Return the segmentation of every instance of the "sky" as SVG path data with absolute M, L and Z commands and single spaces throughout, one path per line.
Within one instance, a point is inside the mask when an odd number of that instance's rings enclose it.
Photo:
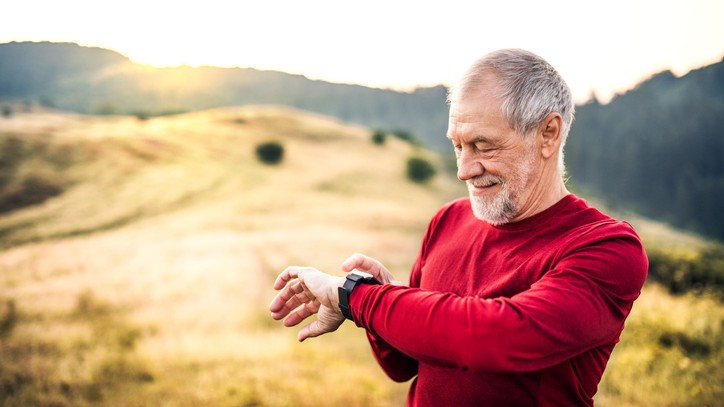
M 447 0 L 443 1 L 371 0 L 364 1 L 292 0 L 174 0 L 115 1 L 81 0 L 24 0 L 5 3 L 0 14 L 0 43 L 15 41 L 72 42 L 115 50 L 139 63 L 158 66 L 207 65 L 284 71 L 326 81 L 409 91 L 419 86 L 451 85 L 477 57 L 499 48 L 523 48 L 539 54 L 557 68 L 572 89 L 576 102 L 584 102 L 594 94 L 603 102 L 631 88 L 652 75 L 668 69 L 677 75 L 722 60 L 724 53 L 724 0 L 611 0 L 601 1 L 537 0 L 481 1 Z

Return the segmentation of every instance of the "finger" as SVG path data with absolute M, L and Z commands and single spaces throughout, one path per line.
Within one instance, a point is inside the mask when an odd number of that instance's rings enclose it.
M 292 282 L 292 283 L 285 285 L 282 291 L 276 295 L 270 304 L 269 308 L 271 312 L 278 312 L 285 308 L 288 301 L 294 298 L 294 294 L 295 286 L 299 284 L 298 282 Z M 299 305 L 298 303 L 295 307 Z
M 355 253 L 342 263 L 341 267 L 343 271 L 349 272 L 355 269 L 373 274 L 371 271 L 375 266 L 375 262 L 372 258 L 365 255 L 359 253 Z
M 292 311 L 289 315 L 284 321 L 284 326 L 289 327 L 295 326 L 310 316 L 316 314 L 319 310 L 320 304 L 317 300 L 307 303 L 306 303 Z
M 305 339 L 319 336 L 325 333 L 319 327 L 319 321 L 314 321 L 302 327 L 298 333 L 297 337 L 300 342 L 303 342 Z
M 390 283 L 389 273 L 385 267 L 377 260 L 365 255 L 359 253 L 355 253 L 342 263 L 341 267 L 343 271 L 350 272 L 355 269 L 371 274 L 375 279 L 381 283 Z
M 275 290 L 279 290 L 286 286 L 287 283 L 291 280 L 298 277 L 299 272 L 301 268 L 294 266 L 287 267 L 282 273 L 281 272 L 275 281 L 273 286 Z
M 269 308 L 272 313 L 272 317 L 276 319 L 281 319 L 296 308 L 305 303 L 316 300 L 313 296 L 304 286 L 300 280 L 295 280 L 285 286 L 282 290 L 272 301 Z

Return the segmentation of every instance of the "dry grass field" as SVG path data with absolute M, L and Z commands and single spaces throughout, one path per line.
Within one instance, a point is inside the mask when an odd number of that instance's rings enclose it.
M 392 137 L 383 145 L 372 144 L 369 130 L 287 108 L 264 106 L 216 110 L 143 120 L 132 117 L 92 117 L 46 112 L 27 113 L 0 120 L 0 137 L 19 152 L 12 173 L 27 186 L 52 185 L 63 191 L 39 204 L 0 214 L 0 406 L 337 406 L 403 406 L 409 384 L 395 384 L 385 377 L 371 356 L 362 332 L 347 323 L 336 333 L 298 344 L 295 332 L 270 319 L 267 307 L 274 295 L 270 284 L 287 265 L 308 265 L 339 274 L 339 264 L 355 251 L 381 259 L 399 279 L 406 279 L 428 220 L 442 203 L 466 192 L 442 171 L 428 184 L 413 183 L 405 177 L 405 161 L 410 155 L 424 155 L 434 161 L 437 157 Z M 604 406 L 660 406 L 711 405 L 721 398 L 724 309 L 716 300 L 691 296 L 673 297 L 654 285 L 646 287 L 606 373 L 597 402 Z M 280 165 L 264 165 L 255 158 L 255 146 L 268 140 L 282 143 L 286 152 Z

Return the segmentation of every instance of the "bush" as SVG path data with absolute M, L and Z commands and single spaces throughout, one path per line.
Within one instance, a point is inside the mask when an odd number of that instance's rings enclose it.
M 267 142 L 257 146 L 256 151 L 257 158 L 262 162 L 271 165 L 279 163 L 283 159 L 284 149 L 280 143 L 276 142 Z
M 412 132 L 402 129 L 397 129 L 392 131 L 392 135 L 398 138 L 411 144 L 412 145 L 420 145 L 420 143 L 417 139 Z
M 0 190 L 0 213 L 12 211 L 21 208 L 41 203 L 53 197 L 61 194 L 64 190 L 64 181 L 59 177 L 51 175 L 39 173 L 30 175 L 15 184 L 3 186 Z
M 436 170 L 432 163 L 425 159 L 420 157 L 410 157 L 407 162 L 407 175 L 409 179 L 415 182 L 422 183 L 426 182 L 430 179 L 436 174 Z
M 666 287 L 671 294 L 683 294 L 689 292 L 712 292 L 724 297 L 724 249 L 718 246 L 702 250 L 698 255 L 690 257 L 679 256 L 655 249 L 646 250 L 649 260 L 649 272 L 648 279 L 659 283 Z
M 386 132 L 378 129 L 373 131 L 372 136 L 372 142 L 375 144 L 380 145 L 384 144 L 387 136 Z

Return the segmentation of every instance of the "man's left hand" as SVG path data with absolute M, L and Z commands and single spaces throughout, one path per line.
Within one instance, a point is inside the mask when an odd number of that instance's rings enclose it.
M 345 320 L 339 307 L 338 287 L 342 286 L 345 278 L 332 276 L 310 267 L 297 267 L 293 266 L 286 269 L 279 275 L 274 284 L 274 289 L 282 291 L 273 299 L 270 305 L 270 309 L 273 319 L 278 320 L 284 319 L 284 325 L 288 327 L 295 326 L 313 314 L 318 314 L 317 319 L 301 328 L 298 334 L 299 341 L 303 341 L 307 338 L 319 336 L 323 334 L 335 331 Z

